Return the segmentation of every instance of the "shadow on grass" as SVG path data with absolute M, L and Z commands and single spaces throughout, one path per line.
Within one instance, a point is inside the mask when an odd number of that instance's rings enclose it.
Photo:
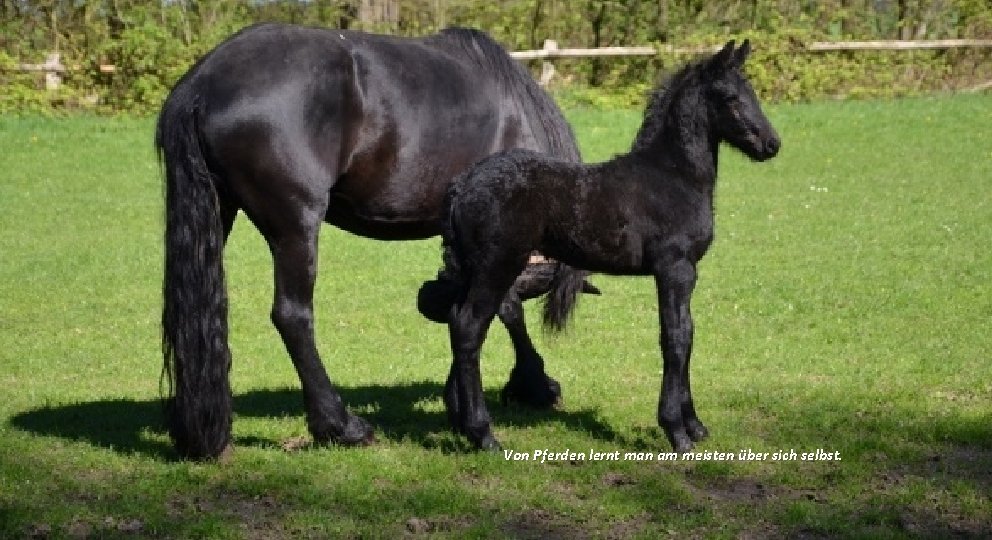
M 743 537 L 835 538 L 992 538 L 992 518 L 977 516 L 973 509 L 992 492 L 992 418 L 948 413 L 922 418 L 916 411 L 894 407 L 868 411 L 857 409 L 843 412 L 850 421 L 837 424 L 838 402 L 810 401 L 806 407 L 777 412 L 776 424 L 787 429 L 797 444 L 770 444 L 764 451 L 793 446 L 800 452 L 822 448 L 842 451 L 843 461 L 813 463 L 796 461 L 771 463 L 755 472 L 744 472 L 734 465 L 704 463 L 685 471 L 685 484 L 694 500 L 712 501 L 729 513 L 744 516 L 756 508 L 772 518 L 766 523 L 739 533 Z M 647 495 L 639 492 L 631 496 L 637 499 Z
M 844 461 L 818 464 L 785 463 L 758 468 L 718 463 L 659 463 L 590 469 L 590 475 L 555 480 L 564 495 L 590 486 L 631 510 L 619 533 L 687 527 L 705 536 L 717 529 L 737 531 L 744 537 L 880 537 L 992 538 L 992 521 L 967 510 L 978 503 L 969 498 L 992 492 L 992 427 L 989 417 L 962 416 L 952 413 L 923 418 L 898 408 L 881 408 L 861 416 L 837 403 L 813 399 L 802 407 L 779 412 L 773 426 L 790 429 L 786 436 L 768 440 L 769 449 L 787 441 L 805 451 L 821 444 L 844 451 Z M 28 432 L 80 441 L 117 452 L 142 454 L 168 461 L 176 456 L 162 433 L 161 405 L 157 400 L 105 400 L 34 409 L 14 416 L 10 424 Z M 426 381 L 392 386 L 371 385 L 339 389 L 350 407 L 374 423 L 382 436 L 436 449 L 466 451 L 459 437 L 448 436 L 447 420 L 438 403 L 443 385 Z M 259 487 L 237 484 L 227 493 L 199 495 L 224 512 L 214 520 L 241 524 L 247 516 L 255 516 L 257 528 L 281 526 L 282 513 L 310 508 L 293 490 L 307 482 L 305 475 L 263 484 L 266 496 L 258 499 Z M 598 420 L 595 411 L 535 411 L 498 405 L 496 390 L 486 394 L 497 425 L 534 426 L 554 422 L 625 449 L 634 449 L 642 442 L 618 434 Z M 235 397 L 235 409 L 240 419 L 302 417 L 302 396 L 298 389 L 248 391 Z M 511 512 L 486 517 L 487 523 L 510 535 L 547 536 L 577 526 L 567 516 L 547 510 L 526 510 L 517 517 Z M 416 507 L 408 486 L 386 484 L 377 504 Z M 368 499 L 335 499 L 333 511 L 350 516 L 366 516 Z M 426 483 L 415 495 L 446 501 L 452 488 Z M 196 500 L 155 501 L 159 508 L 175 506 L 196 514 Z M 271 448 L 280 441 L 241 436 L 235 444 Z M 699 450 L 725 450 L 730 443 L 719 438 L 701 444 Z M 0 517 L 24 523 L 24 513 L 5 516 L 0 508 Z M 858 422 L 834 423 L 838 413 Z M 676 508 L 682 517 L 672 517 L 668 508 Z M 402 520 L 394 525 L 404 531 Z
M 10 422 L 13 427 L 39 435 L 52 436 L 84 442 L 125 454 L 137 453 L 164 460 L 175 459 L 175 454 L 170 444 L 161 439 L 165 432 L 162 402 L 158 400 L 109 399 L 68 405 L 47 406 L 15 415 Z M 344 401 L 352 411 L 372 422 L 387 439 L 411 441 L 426 448 L 438 448 L 445 451 L 462 451 L 470 448 L 453 437 L 437 438 L 438 431 L 447 434 L 450 430 L 444 410 L 426 410 L 422 404 L 440 399 L 444 387 L 436 382 L 425 381 L 391 386 L 377 385 L 338 388 Z M 619 441 L 620 436 L 599 420 L 594 410 L 566 411 L 561 410 L 539 411 L 499 404 L 497 390 L 485 392 L 497 431 L 499 425 L 530 426 L 550 422 L 560 422 L 569 429 L 580 430 L 603 441 Z M 235 424 L 241 418 L 267 418 L 298 417 L 303 415 L 303 399 L 300 389 L 256 390 L 234 396 Z M 257 437 L 236 437 L 235 445 L 272 446 L 281 442 Z

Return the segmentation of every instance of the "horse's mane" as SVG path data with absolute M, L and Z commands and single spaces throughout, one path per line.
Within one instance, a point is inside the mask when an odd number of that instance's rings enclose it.
M 455 47 L 476 64 L 481 69 L 495 77 L 503 90 L 511 96 L 523 107 L 531 126 L 536 130 L 534 134 L 539 140 L 543 136 L 546 150 L 550 155 L 563 159 L 576 162 L 580 161 L 580 156 L 573 132 L 557 106 L 547 93 L 541 88 L 526 69 L 509 55 L 502 46 L 485 33 L 474 29 L 460 28 L 448 28 L 441 31 L 434 39 Z
M 658 134 L 664 126 L 665 119 L 675 96 L 682 90 L 698 81 L 698 74 L 706 59 L 691 62 L 672 74 L 665 77 L 662 81 L 651 93 L 645 111 L 645 118 L 634 140 L 632 147 L 633 151 L 646 150 L 650 143 Z

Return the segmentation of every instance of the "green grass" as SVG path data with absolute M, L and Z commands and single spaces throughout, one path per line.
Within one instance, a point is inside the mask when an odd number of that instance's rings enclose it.
M 756 165 L 725 149 L 717 192 L 717 240 L 702 264 L 693 306 L 697 326 L 693 370 L 697 407 L 713 434 L 700 451 L 840 451 L 841 461 L 517 463 L 471 451 L 447 430 L 440 395 L 450 356 L 445 327 L 424 322 L 415 311 L 415 291 L 439 265 L 439 241 L 382 244 L 324 228 L 317 302 L 318 342 L 327 366 L 350 406 L 376 423 L 380 445 L 360 449 L 318 448 L 285 452 L 283 442 L 306 435 L 297 377 L 268 317 L 272 291 L 269 252 L 248 222 L 238 221 L 226 253 L 231 309 L 236 452 L 230 464 L 177 463 L 161 426 L 158 400 L 162 190 L 148 120 L 0 118 L 0 535 L 199 537 L 393 537 L 423 529 L 450 537 L 927 537 L 992 535 L 992 256 L 988 250 L 992 216 L 992 99 L 984 95 L 882 102 L 830 103 L 768 108 L 785 144 L 778 159 Z M 551 374 L 561 380 L 566 402 L 563 410 L 546 413 L 502 407 L 496 397 L 513 362 L 507 337 L 494 325 L 483 352 L 483 376 L 496 431 L 507 450 L 668 451 L 654 420 L 660 376 L 655 293 L 651 279 L 594 277 L 604 296 L 583 298 L 570 332 L 558 338 L 537 335 Z M 640 112 L 576 110 L 569 113 L 588 161 L 602 160 L 629 147 Z

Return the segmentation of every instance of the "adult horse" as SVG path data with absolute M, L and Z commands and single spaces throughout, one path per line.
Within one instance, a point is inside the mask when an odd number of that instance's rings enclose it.
M 274 261 L 275 290 L 271 316 L 301 380 L 308 428 L 316 441 L 363 445 L 374 440 L 371 425 L 348 412 L 326 372 L 315 345 L 313 303 L 319 229 L 323 221 L 359 235 L 384 240 L 420 239 L 439 234 L 442 198 L 452 178 L 480 158 L 504 149 L 527 148 L 573 162 L 580 160 L 574 136 L 554 103 L 498 44 L 481 32 L 454 28 L 429 37 L 413 39 L 267 23 L 240 31 L 203 57 L 176 84 L 164 104 L 157 123 L 156 144 L 165 168 L 166 212 L 163 329 L 164 375 L 171 391 L 166 410 L 169 431 L 179 455 L 189 458 L 215 458 L 229 446 L 231 429 L 230 358 L 222 249 L 240 209 L 266 239 Z M 558 399 L 558 384 L 544 374 L 543 362 L 527 336 L 519 296 L 511 290 L 499 313 L 515 345 L 516 363 L 504 396 L 542 407 Z M 552 286 L 574 286 L 585 274 L 562 266 Z

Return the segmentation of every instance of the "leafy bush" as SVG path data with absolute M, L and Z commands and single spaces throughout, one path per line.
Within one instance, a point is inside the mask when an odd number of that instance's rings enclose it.
M 646 2 L 638 0 L 510 0 L 496 3 L 486 0 L 401 0 L 310 2 L 299 0 L 244 1 L 232 0 L 162 2 L 158 0 L 0 2 L 0 113 L 53 112 L 89 109 L 104 112 L 155 113 L 173 83 L 199 57 L 237 29 L 257 21 L 270 20 L 335 27 L 347 27 L 405 35 L 422 35 L 449 25 L 483 27 L 512 51 L 540 47 L 546 37 L 557 39 L 560 47 L 626 45 L 714 46 L 733 38 L 751 37 L 756 49 L 748 69 L 759 93 L 765 100 L 794 101 L 834 98 L 889 97 L 966 88 L 992 79 L 992 52 L 988 49 L 919 51 L 807 52 L 804 46 L 812 41 L 855 39 L 992 37 L 992 6 L 985 0 L 945 0 L 938 10 L 928 3 L 881 3 L 870 0 L 823 0 L 801 3 L 788 0 L 703 0 Z M 655 57 L 557 60 L 552 89 L 565 103 L 598 107 L 639 105 L 662 74 L 688 59 L 683 55 L 661 53 Z M 23 73 L 14 69 L 19 62 L 39 62 L 51 50 L 59 50 L 68 69 L 59 91 L 44 90 L 42 73 Z M 114 65 L 114 73 L 100 73 L 99 65 Z

